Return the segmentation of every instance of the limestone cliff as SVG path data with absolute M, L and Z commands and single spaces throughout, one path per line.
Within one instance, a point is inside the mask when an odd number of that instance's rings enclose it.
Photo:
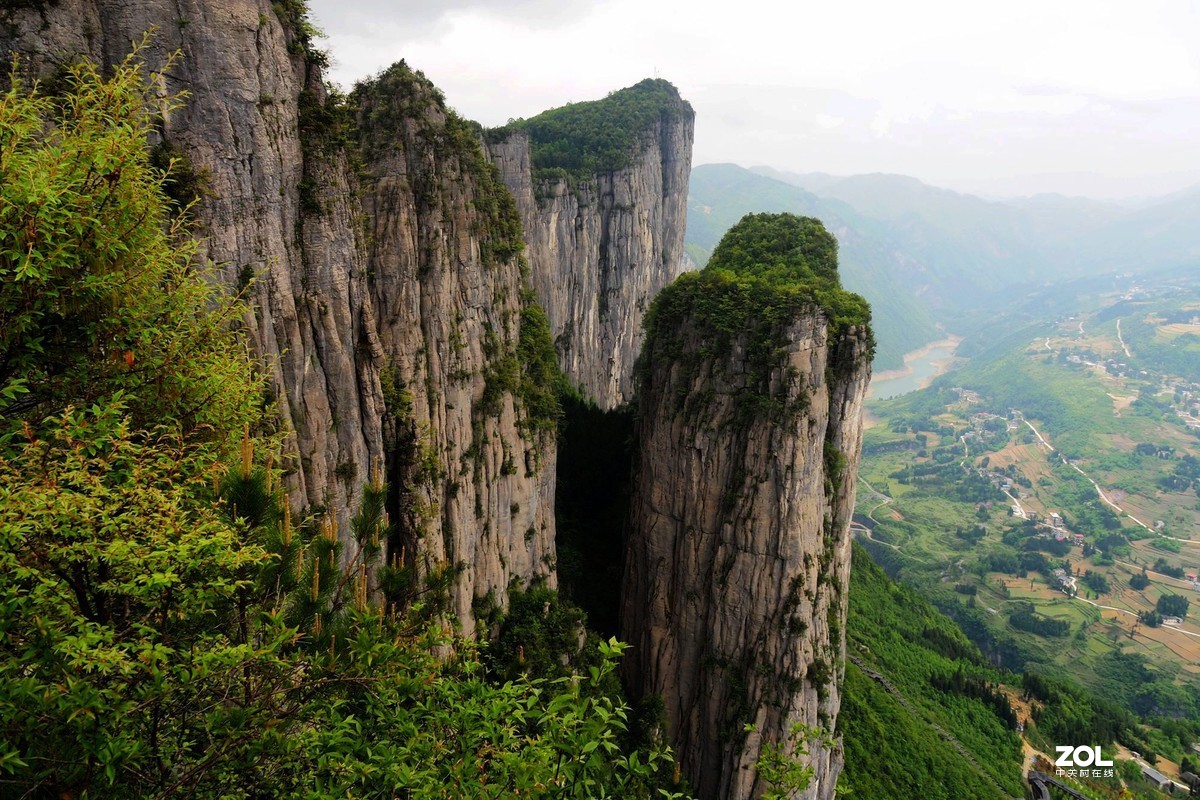
M 644 312 L 657 292 L 684 269 L 683 238 L 693 112 L 668 83 L 651 80 L 594 104 L 568 106 L 489 134 L 457 117 L 424 77 L 400 63 L 346 98 L 328 97 L 300 0 L 48 0 L 0 7 L 0 54 L 20 52 L 30 73 L 53 76 L 60 61 L 82 54 L 104 64 L 120 60 L 147 29 L 158 31 L 141 56 L 152 68 L 178 49 L 184 58 L 156 84 L 165 93 L 188 92 L 187 104 L 163 118 L 154 147 L 162 157 L 181 156 L 188 174 L 206 187 L 193 211 L 203 253 L 231 288 L 248 286 L 253 306 L 243 323 L 269 375 L 288 438 L 292 501 L 348 519 L 372 462 L 386 466 L 399 533 L 389 544 L 389 560 L 445 580 L 451 610 L 471 633 L 474 603 L 488 596 L 503 607 L 511 580 L 555 582 L 555 357 L 585 394 L 610 409 L 640 393 L 640 451 L 625 581 L 623 633 L 634 645 L 628 674 L 642 691 L 663 693 L 670 732 L 689 778 L 703 798 L 751 798 L 763 789 L 754 765 L 777 745 L 790 757 L 792 722 L 832 728 L 838 707 L 849 549 L 848 537 L 870 347 L 865 306 L 837 286 L 833 239 L 811 223 L 759 221 L 718 248 L 707 271 L 683 275 L 654 299 L 640 371 L 634 375 Z M 814 743 L 806 760 L 816 771 L 811 798 L 830 798 L 840 765 L 839 749 Z
M 550 320 L 561 365 L 570 380 L 603 409 L 613 408 L 632 399 L 634 364 L 641 346 L 643 315 L 653 297 L 685 269 L 684 234 L 694 121 L 692 109 L 667 81 L 648 80 L 591 103 L 577 103 L 489 132 L 492 155 L 521 212 L 533 287 Z M 614 139 L 620 146 L 605 151 L 606 143 Z
M 367 227 L 366 278 L 369 294 L 366 346 L 375 358 L 385 406 L 383 442 L 390 461 L 389 475 L 400 494 L 402 534 L 397 556 L 419 554 L 419 572 L 428 574 L 442 565 L 455 571 L 454 610 L 469 631 L 473 625 L 472 602 L 490 594 L 503 608 L 509 581 L 539 578 L 554 586 L 555 395 L 553 346 L 545 319 L 524 282 L 519 223 L 511 197 L 481 150 L 480 130 L 447 110 L 440 95 L 423 77 L 400 64 L 351 96 L 359 147 L 365 165 L 363 211 Z
M 261 0 L 59 0 L 0 8 L 0 53 L 21 52 L 25 69 L 50 76 L 61 61 L 82 55 L 104 64 L 122 59 L 147 30 L 157 30 L 141 57 L 152 69 L 177 49 L 183 58 L 159 83 L 163 92 L 187 91 L 187 103 L 162 121 L 160 148 L 184 158 L 188 172 L 208 185 L 194 212 L 203 258 L 212 261 L 229 287 L 252 283 L 253 310 L 244 323 L 267 368 L 290 436 L 293 502 L 348 518 L 373 461 L 388 465 L 401 531 L 390 554 L 426 574 L 440 571 L 451 578 L 450 605 L 470 631 L 472 601 L 491 592 L 502 605 L 510 578 L 554 577 L 553 491 L 555 447 L 544 397 L 529 388 L 552 341 L 521 274 L 519 216 L 481 148 L 481 132 L 454 116 L 430 84 L 400 64 L 344 104 L 327 97 L 321 77 L 322 55 L 312 50 L 302 3 Z
M 660 295 L 652 308 L 640 371 L 639 444 L 623 601 L 622 636 L 634 646 L 625 666 L 632 686 L 663 695 L 668 731 L 685 773 L 702 800 L 753 798 L 766 788 L 755 765 L 774 751 L 790 759 L 796 744 L 807 745 L 814 778 L 801 798 L 831 798 L 841 766 L 841 745 L 792 739 L 794 723 L 832 732 L 839 707 L 850 552 L 849 532 L 861 440 L 861 409 L 869 379 L 871 342 L 864 303 L 838 288 L 834 264 L 836 243 L 815 220 L 753 214 L 729 232 L 705 271 L 684 276 Z

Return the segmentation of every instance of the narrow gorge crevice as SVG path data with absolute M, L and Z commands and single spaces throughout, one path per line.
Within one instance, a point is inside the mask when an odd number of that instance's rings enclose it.
M 573 397 L 564 401 L 564 417 L 560 420 L 556 504 L 556 519 L 559 586 L 564 596 L 587 613 L 590 628 L 606 638 L 616 636 L 619 632 L 620 591 L 629 523 L 634 424 L 632 408 L 624 407 L 607 412 L 586 401 Z

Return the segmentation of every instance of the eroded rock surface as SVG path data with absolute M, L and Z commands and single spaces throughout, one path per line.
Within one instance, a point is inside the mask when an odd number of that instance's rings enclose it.
M 510 196 L 486 160 L 478 134 L 447 112 L 439 92 L 404 66 L 387 73 L 360 100 L 365 111 L 352 120 L 326 99 L 320 67 L 291 4 L 254 0 L 60 0 L 0 11 L 0 53 L 19 52 L 31 73 L 52 76 L 60 63 L 82 55 L 106 65 L 123 59 L 148 30 L 156 33 L 139 57 L 153 70 L 177 49 L 183 58 L 159 81 L 163 93 L 187 92 L 186 104 L 163 119 L 160 137 L 206 180 L 207 191 L 193 211 L 204 258 L 217 266 L 219 279 L 233 289 L 252 279 L 253 311 L 244 322 L 263 361 L 289 432 L 291 494 L 295 505 L 326 509 L 341 519 L 344 534 L 373 462 L 387 464 L 392 485 L 407 487 L 399 500 L 402 534 L 391 554 L 428 571 L 453 569 L 451 606 L 470 631 L 472 601 L 489 593 L 503 606 L 510 579 L 554 578 L 554 435 L 531 423 L 511 373 L 528 299 L 515 248 L 521 230 Z

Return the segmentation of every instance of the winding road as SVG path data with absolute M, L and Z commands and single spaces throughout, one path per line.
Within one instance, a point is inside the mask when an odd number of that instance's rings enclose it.
M 1121 328 L 1121 320 L 1119 317 L 1116 324 L 1117 336 L 1127 358 L 1132 358 L 1132 354 L 1123 338 Z
M 1120 506 L 1109 498 L 1099 484 L 1078 466 L 1072 463 L 1045 438 L 1022 414 L 1022 420 L 1034 433 L 1040 442 L 1052 453 L 1057 453 L 1063 464 L 1072 468 L 1092 484 L 1100 500 L 1117 512 L 1124 515 L 1133 522 L 1152 533 L 1157 533 L 1152 528 L 1127 512 Z M 1177 540 L 1181 541 L 1191 541 L 1189 540 Z
M 1074 469 L 1092 484 L 1099 498 L 1117 512 L 1123 514 L 1132 521 L 1152 533 L 1158 533 L 1140 520 L 1125 511 L 1107 496 L 1097 482 L 1075 464 L 1071 464 L 1022 414 L 1022 420 L 1036 436 L 1040 443 L 1053 453 L 1057 453 L 1064 464 Z M 1083 602 L 1101 609 L 1105 609 L 1135 617 L 1139 615 L 1125 609 L 1104 605 L 1076 596 L 1069 596 L 1073 599 Z M 1159 629 L 1172 631 L 1200 640 L 1200 634 L 1189 632 L 1174 626 L 1164 626 Z M 1163 536 L 1177 541 L 1194 545 L 1200 544 L 1191 540 L 1179 539 Z M 1139 567 L 1128 562 L 1117 562 L 1132 567 Z M 1162 574 L 1162 578 L 1171 578 Z M 1147 570 L 1156 575 L 1161 574 Z

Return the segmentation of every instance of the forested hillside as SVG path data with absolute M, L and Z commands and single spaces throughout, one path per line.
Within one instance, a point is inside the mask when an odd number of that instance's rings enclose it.
M 993 669 L 957 627 L 917 592 L 894 582 L 856 545 L 851 575 L 845 698 L 839 724 L 845 734 L 847 767 L 842 781 L 857 798 L 1000 798 L 1021 795 L 1021 747 L 1014 729 L 1017 721 L 1003 684 L 1013 684 L 1015 676 Z

